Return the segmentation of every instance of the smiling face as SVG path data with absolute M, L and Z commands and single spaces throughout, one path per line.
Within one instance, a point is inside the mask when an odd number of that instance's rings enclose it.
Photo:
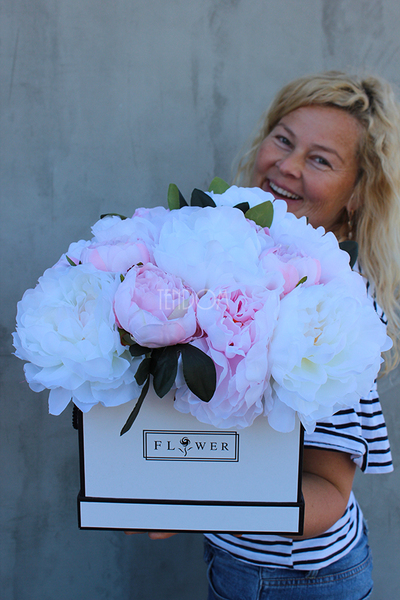
M 361 131 L 358 121 L 346 111 L 333 107 L 312 105 L 299 108 L 284 116 L 261 144 L 257 154 L 252 177 L 252 185 L 260 188 L 287 202 L 289 211 L 298 217 L 306 216 L 314 227 L 321 226 L 330 231 L 337 232 L 343 220 L 343 209 L 352 210 L 356 208 L 352 195 L 356 184 L 359 167 L 357 156 Z

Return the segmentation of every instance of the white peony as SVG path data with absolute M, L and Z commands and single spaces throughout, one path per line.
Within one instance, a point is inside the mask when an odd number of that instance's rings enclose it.
M 135 369 L 128 351 L 121 343 L 116 327 L 112 304 L 114 294 L 119 282 L 112 274 L 97 270 L 91 265 L 81 265 L 64 269 L 48 269 L 39 280 L 35 289 L 27 290 L 18 305 L 17 318 L 17 331 L 13 335 L 16 356 L 30 362 L 24 366 L 26 378 L 32 390 L 50 389 L 49 408 L 51 414 L 60 414 L 71 400 L 84 412 L 99 402 L 107 406 L 116 406 L 139 396 L 140 390 L 134 378 Z
M 280 431 L 293 430 L 295 411 L 308 432 L 313 430 L 317 420 L 330 416 L 342 408 L 355 405 L 361 397 L 368 393 L 379 370 L 382 360 L 379 354 L 390 347 L 390 341 L 386 334 L 386 328 L 377 315 L 366 295 L 362 277 L 349 270 L 346 277 L 332 280 L 329 284 L 296 288 L 281 300 L 279 317 L 270 348 L 272 398 L 266 397 L 266 410 L 271 426 Z
M 214 208 L 185 207 L 171 212 L 169 217 L 161 229 L 158 245 L 154 251 L 154 256 L 157 266 L 167 272 L 180 277 L 186 284 L 198 293 L 226 284 L 230 284 L 235 281 L 262 285 L 265 276 L 258 259 L 260 253 L 263 248 L 256 229 L 244 216 L 242 212 L 225 206 Z
M 250 208 L 268 201 L 274 201 L 274 196 L 270 193 L 264 191 L 259 188 L 242 188 L 235 186 L 231 186 L 222 194 L 217 194 L 213 192 L 207 192 L 217 206 L 226 206 L 233 207 L 239 204 L 246 202 L 248 203 Z

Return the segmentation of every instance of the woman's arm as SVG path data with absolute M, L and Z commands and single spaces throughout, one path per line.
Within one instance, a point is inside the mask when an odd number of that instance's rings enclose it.
M 303 459 L 303 478 L 302 487 L 305 504 L 304 534 L 295 539 L 305 539 L 318 536 L 328 529 L 344 514 L 352 487 L 356 467 L 349 454 L 335 451 L 322 450 L 313 448 L 305 448 Z

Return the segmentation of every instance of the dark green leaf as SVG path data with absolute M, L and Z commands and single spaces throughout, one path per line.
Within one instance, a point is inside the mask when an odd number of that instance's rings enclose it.
M 243 202 L 234 206 L 234 208 L 241 210 L 245 215 L 248 210 L 249 212 L 249 203 L 247 202 Z
M 150 375 L 150 371 L 151 357 L 147 357 L 143 359 L 143 360 L 140 364 L 136 372 L 135 377 L 137 384 L 140 386 L 144 384 L 146 380 Z
M 125 424 L 120 433 L 120 436 L 124 435 L 132 426 L 135 420 L 139 413 L 140 409 L 147 394 L 149 387 L 150 382 L 150 378 L 148 378 L 142 389 L 141 393 L 133 410 L 129 416 Z
M 131 346 L 135 344 L 135 343 L 130 334 L 125 332 L 126 333 L 122 333 L 120 332 L 121 343 L 124 345 L 131 347 Z
M 340 242 L 339 245 L 340 248 L 348 253 L 350 258 L 349 263 L 350 263 L 350 267 L 353 268 L 358 256 L 358 243 L 352 240 L 345 240 L 347 241 Z
M 121 215 L 117 213 L 106 213 L 104 214 L 103 214 L 99 217 L 102 219 L 109 216 L 116 216 L 120 218 L 121 220 L 125 220 L 128 218 L 125 216 Z
M 178 350 L 177 346 L 167 346 L 163 348 L 158 348 L 152 352 L 151 363 L 151 372 L 153 375 L 153 386 L 156 393 L 160 398 L 164 397 L 170 390 L 176 378 L 178 362 Z
M 266 201 L 249 209 L 245 214 L 246 218 L 254 221 L 258 225 L 262 227 L 271 227 L 272 224 L 274 211 L 272 201 Z
M 188 204 L 187 202 L 181 193 L 179 191 L 179 200 L 180 208 L 188 206 Z
M 214 177 L 214 178 L 210 184 L 209 189 L 210 192 L 214 192 L 216 194 L 222 194 L 228 189 L 229 189 L 230 185 L 223 180 L 224 179 L 218 177 Z
M 129 349 L 132 356 L 135 357 L 150 353 L 153 349 L 141 346 L 135 343 L 131 345 Z
M 307 280 L 307 276 L 305 276 L 299 280 L 295 287 L 297 287 L 302 284 L 306 282 Z
M 182 208 L 183 206 L 187 206 L 187 203 L 180 191 L 176 185 L 172 183 L 169 185 L 167 198 L 168 204 L 168 208 L 171 210 Z
M 73 262 L 72 259 L 70 259 L 66 254 L 66 258 L 68 262 L 71 266 L 77 266 L 77 263 Z
M 136 343 L 128 332 L 121 328 L 118 328 L 118 332 L 120 336 L 121 342 L 123 345 L 130 346 Z
M 196 206 L 204 208 L 205 207 L 215 207 L 216 205 L 214 201 L 212 200 L 210 196 L 201 190 L 198 189 L 194 189 L 191 196 L 191 206 Z
M 215 391 L 216 385 L 216 372 L 214 363 L 211 358 L 198 348 L 189 344 L 179 345 L 179 349 L 181 353 L 182 359 L 183 373 L 186 383 L 191 391 L 201 400 L 206 402 L 210 401 Z

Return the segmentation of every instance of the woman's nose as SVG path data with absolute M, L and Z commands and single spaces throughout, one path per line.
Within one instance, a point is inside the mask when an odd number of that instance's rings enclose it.
M 286 176 L 290 176 L 296 178 L 300 178 L 302 171 L 303 166 L 303 162 L 301 156 L 294 152 L 290 153 L 276 163 L 281 173 Z

